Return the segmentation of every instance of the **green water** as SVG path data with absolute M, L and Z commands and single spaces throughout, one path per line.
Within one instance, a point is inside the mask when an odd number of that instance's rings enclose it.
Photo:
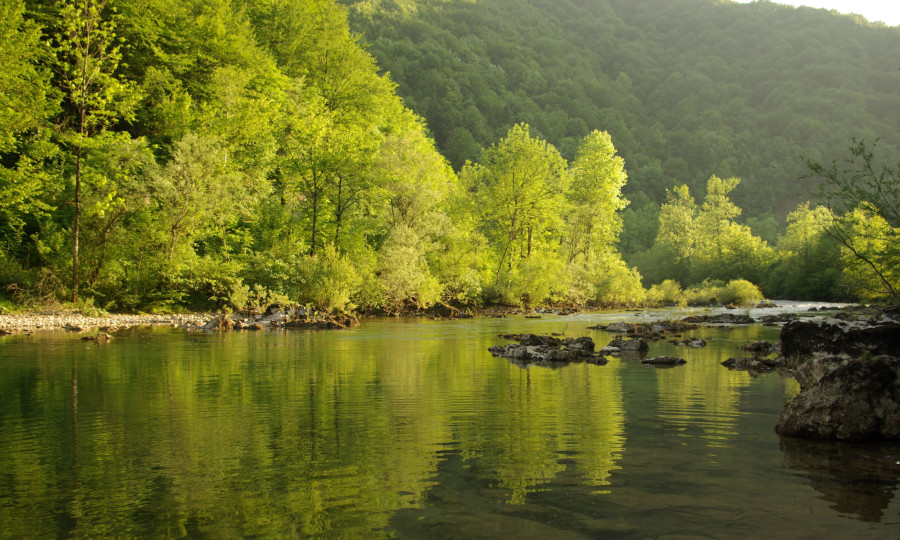
M 797 389 L 793 381 L 773 373 L 754 377 L 718 365 L 747 340 L 777 339 L 778 328 L 759 326 L 699 330 L 685 334 L 706 337 L 710 346 L 700 350 L 677 348 L 662 341 L 652 345 L 650 355 L 678 354 L 688 363 L 673 369 L 646 368 L 635 359 L 613 359 L 606 365 L 573 364 L 556 369 L 518 367 L 486 352 L 502 332 L 562 332 L 571 337 L 590 335 L 602 347 L 612 336 L 585 327 L 636 315 L 608 313 L 558 317 L 433 321 L 422 319 L 367 320 L 359 329 L 336 332 L 185 333 L 175 329 L 134 329 L 120 332 L 110 344 L 85 343 L 76 335 L 55 332 L 0 340 L 0 538 L 189 537 L 193 538 L 282 537 L 349 538 L 900 538 L 897 472 L 889 455 L 900 461 L 900 450 L 888 447 L 847 448 L 780 441 L 772 429 L 785 398 Z

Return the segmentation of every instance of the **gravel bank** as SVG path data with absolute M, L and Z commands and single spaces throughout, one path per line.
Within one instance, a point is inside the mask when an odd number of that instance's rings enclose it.
M 94 328 L 163 325 L 182 326 L 188 323 L 203 326 L 213 315 L 199 313 L 170 315 L 130 315 L 114 314 L 103 317 L 90 317 L 74 313 L 26 313 L 24 314 L 0 314 L 0 335 L 4 334 L 29 332 L 41 330 L 75 329 L 88 330 Z

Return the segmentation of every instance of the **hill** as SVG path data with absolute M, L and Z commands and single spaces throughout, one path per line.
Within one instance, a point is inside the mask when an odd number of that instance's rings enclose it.
M 900 72 L 896 51 L 900 50 L 900 29 L 819 9 L 788 7 L 764 1 L 747 4 L 708 0 L 441 0 L 343 0 L 350 10 L 351 27 L 358 32 L 383 70 L 389 71 L 408 107 L 425 117 L 439 149 L 457 169 L 503 135 L 515 122 L 526 122 L 571 160 L 578 141 L 593 128 L 609 131 L 630 173 L 626 194 L 644 193 L 654 202 L 662 202 L 667 188 L 684 183 L 700 194 L 711 175 L 740 177 L 743 181 L 733 195 L 745 218 L 781 218 L 810 195 L 810 183 L 797 180 L 805 171 L 802 158 L 828 161 L 844 152 L 851 138 L 880 139 L 882 155 L 897 156 L 900 143 L 897 115 L 900 110 Z

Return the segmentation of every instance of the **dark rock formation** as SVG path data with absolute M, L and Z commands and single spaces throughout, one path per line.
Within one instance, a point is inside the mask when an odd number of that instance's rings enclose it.
M 852 359 L 835 367 L 802 391 L 786 406 L 776 427 L 776 433 L 787 436 L 855 442 L 877 440 L 900 440 L 900 358 L 883 356 L 872 358 Z
M 784 326 L 781 333 L 782 353 L 801 385 L 801 391 L 785 408 L 775 430 L 781 435 L 853 442 L 875 440 L 900 440 L 900 325 L 887 311 L 867 320 L 850 320 L 828 319 L 812 321 L 794 321 Z
M 701 348 L 706 346 L 707 342 L 701 338 L 695 337 L 691 338 L 687 338 L 682 340 L 670 340 L 670 343 L 677 346 L 685 346 L 693 348 Z
M 499 336 L 519 342 L 518 344 L 510 344 L 503 346 L 493 346 L 488 349 L 495 357 L 504 357 L 521 366 L 536 365 L 556 367 L 575 361 L 583 361 L 601 365 L 607 362 L 603 356 L 595 353 L 595 345 L 591 337 L 569 338 L 561 339 L 551 336 L 531 334 L 508 334 Z
M 727 313 L 717 315 L 713 315 L 691 316 L 681 319 L 681 322 L 696 324 L 751 324 L 757 321 L 747 315 Z
M 627 351 L 645 351 L 649 350 L 649 344 L 641 338 L 625 339 L 617 338 L 610 341 L 607 346 L 610 347 L 615 347 L 624 352 Z
M 787 357 L 806 356 L 815 353 L 839 354 L 843 353 L 855 356 L 863 354 L 900 356 L 900 324 L 893 321 L 879 324 L 859 321 L 844 321 L 836 319 L 825 319 L 809 321 L 794 321 L 785 325 L 781 332 L 782 353 Z
M 682 365 L 687 362 L 683 359 L 678 357 L 670 356 L 660 356 L 642 360 L 641 363 L 646 365 L 659 366 L 673 366 Z

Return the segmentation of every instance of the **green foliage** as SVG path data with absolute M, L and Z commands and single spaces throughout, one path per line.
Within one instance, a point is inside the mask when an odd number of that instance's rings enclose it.
M 744 125 L 757 105 L 737 84 L 719 97 L 711 81 L 736 79 L 697 72 L 692 63 L 671 55 L 668 30 L 643 37 L 644 49 L 625 56 L 600 54 L 648 23 L 646 9 L 616 0 L 592 8 L 538 2 L 497 23 L 508 2 L 468 2 L 348 2 L 349 10 L 329 0 L 215 1 L 64 0 L 54 4 L 0 0 L 0 268 L 3 296 L 26 305 L 53 304 L 67 297 L 106 310 L 216 309 L 258 312 L 269 303 L 306 303 L 325 311 L 365 310 L 391 312 L 426 308 L 436 303 L 535 305 L 551 302 L 609 305 L 715 300 L 724 285 L 679 292 L 677 283 L 743 279 L 764 283 L 767 293 L 840 296 L 849 284 L 865 298 L 883 298 L 896 288 L 896 226 L 890 205 L 867 196 L 877 187 L 894 199 L 895 170 L 875 167 L 865 145 L 853 147 L 856 170 L 811 168 L 831 183 L 823 198 L 847 202 L 824 223 L 818 209 L 792 218 L 774 256 L 771 247 L 785 200 L 784 188 L 759 189 L 792 170 L 779 159 L 812 126 L 801 113 L 786 127 L 783 116 L 759 115 L 779 136 Z M 382 30 L 369 50 L 383 59 L 380 68 L 347 24 L 348 12 L 356 23 L 377 22 Z M 705 200 L 698 205 L 691 195 L 700 178 L 708 178 Z M 673 71 L 648 55 L 661 49 L 679 69 Z M 753 206 L 745 223 L 735 198 Z M 770 200 L 748 201 L 747 192 L 771 194 Z M 640 280 L 662 284 L 646 293 Z M 808 143 L 827 148 L 831 136 Z M 703 70 L 722 71 L 722 63 L 709 63 Z M 554 38 L 564 25 L 566 41 Z
M 687 300 L 679 283 L 668 278 L 661 283 L 652 286 L 647 292 L 647 302 L 652 305 L 661 306 L 667 306 L 672 305 L 681 306 L 686 304 Z
M 811 209 L 807 202 L 788 215 L 786 232 L 778 241 L 775 260 L 766 271 L 762 286 L 768 297 L 793 299 L 845 301 L 853 299 L 842 284 L 842 259 L 839 244 L 827 232 L 834 218 L 831 212 L 825 207 L 821 206 Z
M 900 162 L 894 167 L 876 164 L 875 149 L 877 142 L 870 147 L 862 140 L 855 140 L 850 149 L 850 156 L 841 167 L 835 160 L 829 168 L 807 160 L 810 176 L 822 178 L 821 193 L 834 218 L 824 231 L 841 245 L 844 258 L 844 276 L 859 296 L 870 300 L 887 299 L 900 304 L 900 277 L 896 270 L 900 263 L 900 172 Z
M 763 295 L 757 286 L 746 280 L 740 279 L 729 281 L 726 285 L 719 290 L 717 298 L 718 302 L 725 305 L 748 305 L 758 302 L 763 299 Z
M 684 291 L 684 295 L 685 303 L 690 306 L 704 306 L 713 305 L 717 303 L 721 288 L 725 285 L 722 281 L 706 279 L 701 283 L 691 287 Z
M 797 156 L 837 156 L 852 135 L 870 137 L 879 133 L 888 152 L 900 149 L 895 113 L 900 107 L 895 71 L 883 68 L 895 63 L 900 37 L 895 28 L 866 24 L 860 18 L 763 2 L 745 3 L 686 0 L 611 0 L 600 2 L 515 2 L 510 0 L 402 2 L 383 0 L 341 0 L 349 9 L 351 26 L 368 41 L 368 49 L 398 84 L 398 91 L 413 110 L 425 117 L 439 147 L 457 170 L 503 136 L 511 124 L 523 121 L 572 160 L 579 140 L 594 129 L 608 130 L 629 167 L 629 198 L 640 191 L 661 205 L 668 187 L 685 184 L 697 194 L 712 173 L 743 178 L 732 198 L 750 219 L 772 212 L 779 221 L 808 195 L 809 180 L 797 181 L 805 169 Z M 771 243 L 776 240 L 754 229 L 754 234 Z

